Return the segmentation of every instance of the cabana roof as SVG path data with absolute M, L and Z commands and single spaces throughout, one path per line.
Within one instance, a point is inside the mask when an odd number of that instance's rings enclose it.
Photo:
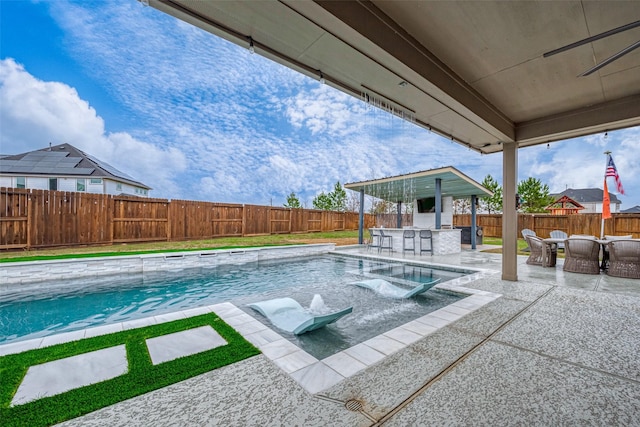
M 344 184 L 346 188 L 357 192 L 364 190 L 365 194 L 388 201 L 409 203 L 416 199 L 434 197 L 436 190 L 436 179 L 441 179 L 441 196 L 452 196 L 454 199 L 465 198 L 475 195 L 481 197 L 494 195 L 493 193 L 471 178 L 467 176 L 452 166 L 433 169 L 401 175 L 372 180 Z

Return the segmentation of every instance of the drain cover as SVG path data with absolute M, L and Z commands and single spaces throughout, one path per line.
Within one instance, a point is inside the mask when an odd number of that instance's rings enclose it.
M 363 408 L 363 404 L 360 400 L 350 399 L 345 402 L 345 406 L 347 410 L 357 412 L 361 411 Z

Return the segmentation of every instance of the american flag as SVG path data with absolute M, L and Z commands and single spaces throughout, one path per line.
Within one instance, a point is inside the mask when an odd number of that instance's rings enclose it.
M 608 177 L 614 177 L 615 182 L 616 186 L 617 192 L 621 194 L 625 194 L 620 178 L 613 160 L 610 154 L 608 156 L 608 160 L 605 175 L 605 179 Z

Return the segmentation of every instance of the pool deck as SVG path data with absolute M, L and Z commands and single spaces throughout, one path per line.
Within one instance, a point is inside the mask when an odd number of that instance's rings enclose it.
M 67 426 L 173 426 L 199 426 L 214 425 L 237 426 L 325 426 L 494 425 L 640 425 L 640 355 L 640 281 L 562 272 L 561 258 L 556 269 L 525 265 L 526 257 L 518 257 L 518 283 L 500 280 L 501 255 L 463 249 L 461 254 L 442 256 L 414 256 L 395 253 L 393 257 L 496 271 L 464 286 L 502 296 L 459 319 L 412 343 L 316 394 L 309 393 L 289 374 L 263 354 L 111 406 L 61 424 Z M 367 253 L 363 248 L 340 249 L 345 253 Z

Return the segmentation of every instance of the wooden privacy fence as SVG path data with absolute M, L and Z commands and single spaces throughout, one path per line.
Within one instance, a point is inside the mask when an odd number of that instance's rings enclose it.
M 589 213 L 587 214 L 561 215 L 529 214 L 518 214 L 518 237 L 521 238 L 521 230 L 527 228 L 535 231 L 537 235 L 543 238 L 550 237 L 550 232 L 554 230 L 565 231 L 568 235 L 577 234 L 584 234 L 599 237 L 601 229 L 601 213 Z M 614 213 L 610 219 L 605 220 L 604 235 L 631 235 L 635 238 L 640 238 L 640 213 Z M 479 214 L 477 218 L 477 225 L 483 228 L 483 235 L 489 237 L 502 237 L 502 214 Z M 465 215 L 454 215 L 454 226 L 471 226 L 471 214 Z
M 244 236 L 348 230 L 358 229 L 358 213 L 338 212 L 251 205 L 229 204 L 195 201 L 158 199 L 71 192 L 6 188 L 0 188 L 0 249 L 25 249 L 60 246 L 93 245 L 134 242 L 191 240 L 233 236 Z M 375 221 L 373 216 L 365 215 L 365 227 L 373 226 Z

